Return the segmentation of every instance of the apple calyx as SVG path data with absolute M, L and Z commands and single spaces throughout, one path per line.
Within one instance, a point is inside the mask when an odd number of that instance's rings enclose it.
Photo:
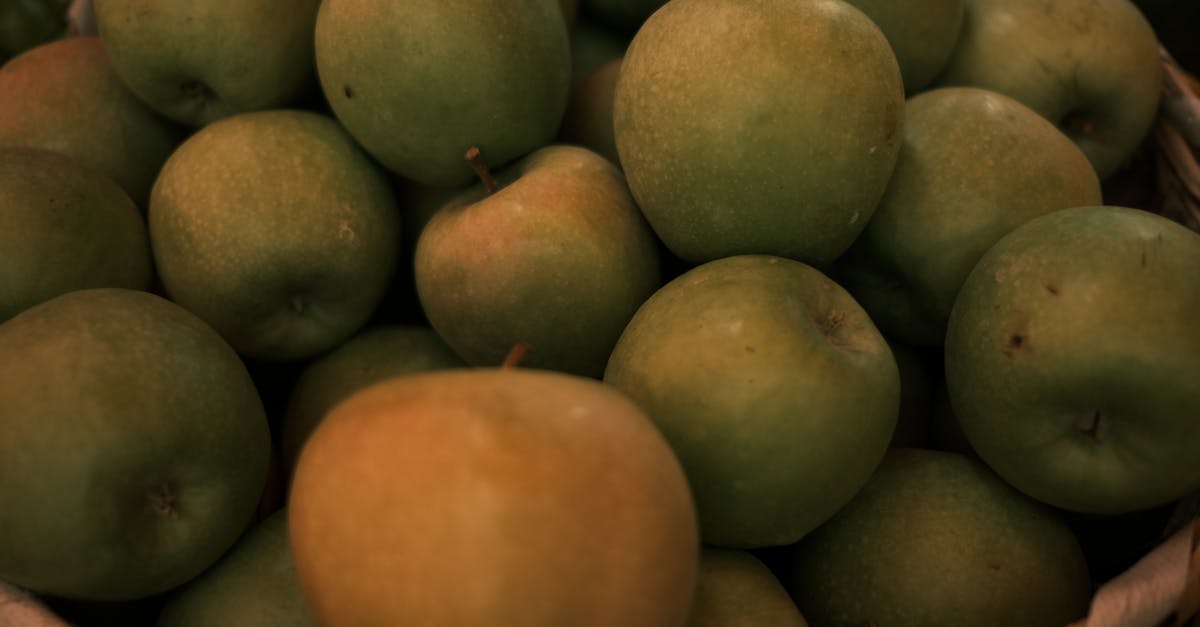
M 532 347 L 528 342 L 520 341 L 514 344 L 502 362 L 500 368 L 506 370 L 518 367 L 520 363 L 530 351 Z
M 1096 443 L 1102 442 L 1105 438 L 1107 429 L 1104 428 L 1105 422 L 1102 414 L 1098 409 L 1088 414 L 1083 414 L 1076 419 L 1074 424 L 1081 434 L 1089 438 Z
M 149 488 L 146 493 L 148 507 L 154 513 L 165 517 L 174 518 L 178 518 L 178 511 L 175 505 L 175 496 L 167 484 L 162 484 Z
M 484 185 L 486 190 L 489 195 L 501 189 L 482 157 L 478 146 L 472 146 L 465 152 L 465 158 L 472 169 Z

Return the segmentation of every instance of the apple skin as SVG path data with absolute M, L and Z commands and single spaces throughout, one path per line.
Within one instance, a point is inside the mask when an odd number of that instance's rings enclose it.
M 205 0 L 169 3 L 158 0 L 94 0 L 96 25 L 115 71 L 127 87 L 152 108 L 170 119 L 197 127 L 233 114 L 291 105 L 317 84 L 313 59 L 313 31 L 319 0 Z
M 153 294 L 119 287 L 71 291 L 27 310 L 0 325 L 0 420 L 5 425 L 0 447 L 0 513 L 0 579 L 42 594 L 68 598 L 113 601 L 147 597 L 183 584 L 211 565 L 234 543 L 251 520 L 266 480 L 270 440 L 265 412 L 251 378 L 235 353 L 209 326 L 179 306 Z
M 903 146 L 897 164 L 882 200 L 858 239 L 837 262 L 837 279 L 855 296 L 886 335 L 917 346 L 940 347 L 944 342 L 947 320 L 959 288 L 972 267 L 997 239 L 1029 219 L 1062 208 L 1099 204 L 1102 200 L 1101 184 L 1087 157 L 1072 140 L 1030 108 L 1001 93 L 974 87 L 945 87 L 925 91 L 907 100 Z
M 144 210 L 151 187 L 160 168 L 183 136 L 180 128 L 156 113 L 130 92 L 113 70 L 100 39 L 94 36 L 77 36 L 58 39 L 28 50 L 0 67 L 0 93 L 21 96 L 0 98 L 0 146 L 17 146 L 47 149 L 70 156 L 86 166 L 99 170 L 121 185 L 134 201 Z
M 361 390 L 337 406 L 319 426 L 301 455 L 291 492 L 289 522 L 294 558 L 301 585 L 321 626 L 420 625 L 426 627 L 481 625 L 536 627 L 683 627 L 691 605 L 701 550 L 691 496 L 677 459 L 645 413 L 620 393 L 594 380 L 525 368 L 446 370 L 391 379 Z
M 165 600 L 154 627 L 221 627 L 235 625 L 246 627 L 317 627 L 300 589 L 288 540 L 287 507 L 276 511 L 249 529 L 221 559 L 199 576 L 170 593 Z
M 773 572 L 751 552 L 705 546 L 701 555 L 696 595 L 687 627 L 808 627 L 787 591 Z
M 843 253 L 863 229 L 882 196 L 898 155 L 902 135 L 904 94 L 899 67 L 885 36 L 865 14 L 840 0 L 672 0 L 647 19 L 627 49 L 616 87 L 613 113 L 615 139 L 621 163 L 634 196 L 658 236 L 675 255 L 693 265 L 737 254 L 773 254 L 821 266 Z
M 1200 370 L 1200 286 L 1194 275 L 1200 264 L 1200 235 L 1153 213 L 1120 207 L 1102 206 L 1066 209 L 1031 220 L 997 242 L 968 276 L 951 315 L 945 350 L 947 395 L 959 424 L 975 452 L 1005 480 L 1037 499 L 1064 509 L 1097 514 L 1117 514 L 1154 507 L 1200 489 L 1200 420 L 1200 382 L 1194 374 Z
M 978 86 L 1003 93 L 1027 105 L 1061 128 L 1087 155 L 1102 182 L 1123 166 L 1150 130 L 1158 110 L 1162 77 L 1156 33 L 1131 0 L 966 0 L 966 20 L 959 42 L 936 84 Z
M 1016 491 L 978 461 L 954 453 L 904 448 L 890 451 L 872 478 L 845 508 L 796 546 L 784 580 L 809 622 L 824 627 L 860 627 L 867 624 L 894 627 L 1060 627 L 1086 615 L 1092 588 L 1084 552 L 1060 513 Z
M 896 55 L 907 94 L 915 95 L 931 84 L 948 61 L 961 33 L 965 12 L 965 0 L 909 0 L 905 2 L 890 0 L 847 0 L 871 18 L 886 36 Z
M 708 262 L 690 270 L 663 286 L 641 306 L 622 334 L 609 359 L 603 381 L 633 398 L 654 419 L 683 463 L 696 499 L 704 542 L 712 546 L 744 549 L 792 544 L 832 515 L 861 487 L 884 454 L 896 425 L 900 400 L 899 372 L 889 347 L 865 313 L 846 291 L 809 265 L 779 257 L 747 254 Z
M 385 167 L 410 180 L 433 186 L 458 186 L 471 180 L 473 175 L 462 155 L 475 145 L 493 167 L 499 167 L 553 140 L 569 96 L 570 60 L 568 30 L 557 0 L 423 0 L 400 2 L 389 0 L 323 0 L 318 12 L 315 36 L 316 64 L 321 87 L 336 117 L 365 149 Z
M 553 145 L 539 149 L 496 175 L 501 189 L 489 195 L 480 186 L 457 197 L 431 217 L 418 239 L 414 262 L 416 289 L 423 309 L 432 327 L 469 365 L 498 366 L 516 343 L 525 342 L 531 348 L 521 365 L 598 378 L 619 335 L 640 304 L 660 285 L 660 264 L 655 240 L 633 200 L 617 167 L 595 153 L 579 146 Z
M 153 269 L 146 226 L 141 212 L 121 187 L 105 175 L 61 154 L 39 149 L 0 148 L 0 235 L 0 250 L 4 250 L 5 260 L 0 269 L 0 323 L 31 306 L 68 291 L 90 287 L 119 287 L 147 290 L 151 287 Z
M 271 110 L 233 115 L 203 127 L 182 144 L 166 162 L 153 188 L 148 216 L 150 238 L 156 266 L 167 295 L 214 326 L 240 354 L 265 361 L 291 361 L 313 356 L 339 344 L 365 324 L 383 298 L 399 256 L 400 218 L 393 191 L 386 177 L 333 118 L 313 112 L 294 110 Z

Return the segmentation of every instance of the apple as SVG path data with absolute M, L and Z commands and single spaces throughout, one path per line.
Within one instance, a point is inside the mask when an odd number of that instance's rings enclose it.
M 898 155 L 903 130 L 904 92 L 898 64 L 885 36 L 865 14 L 840 0 L 671 0 L 645 21 L 626 52 L 616 87 L 613 115 L 617 150 L 632 193 L 658 236 L 675 255 L 693 265 L 738 254 L 773 254 L 821 266 L 841 255 L 861 232 L 883 194 Z
M 904 448 L 891 450 L 870 480 L 846 507 L 797 545 L 785 580 L 802 613 L 816 626 L 857 627 L 870 624 L 891 627 L 1012 627 L 1060 627 L 1085 616 L 1092 590 L 1087 565 L 1078 541 L 1060 514 L 1013 489 L 980 462 L 954 453 Z
M 657 290 L 640 308 L 623 331 L 609 359 L 603 381 L 631 397 L 651 416 L 682 462 L 695 495 L 703 540 L 710 546 L 745 549 L 794 543 L 833 514 L 863 485 L 884 454 L 896 425 L 900 399 L 899 372 L 889 347 L 860 306 L 841 287 L 808 265 L 785 258 L 746 254 L 708 262 L 686 272 Z
M 914 95 L 922 91 L 932 83 L 948 61 L 961 33 L 965 12 L 965 0 L 929 0 L 898 2 L 891 0 L 846 0 L 866 14 L 885 34 L 897 58 L 907 94 Z
M 392 188 L 384 175 L 334 119 L 314 112 L 295 110 L 270 110 L 233 115 L 206 126 L 187 139 L 166 161 L 152 191 L 148 218 L 150 239 L 156 265 L 167 295 L 214 326 L 240 354 L 262 360 L 281 361 L 304 359 L 335 347 L 365 324 L 382 298 L 398 258 L 400 218 Z
M 595 380 L 524 368 L 478 368 L 441 371 L 394 378 L 363 389 L 337 406 L 318 427 L 302 451 L 292 486 L 289 510 L 290 539 L 300 584 L 319 624 L 329 627 L 392 625 L 519 625 L 523 627 L 683 627 L 692 604 L 700 552 L 694 507 L 679 461 L 644 412 L 623 395 Z
M 96 25 L 115 72 L 127 86 L 149 106 L 169 118 L 196 127 L 233 114 L 292 105 L 306 90 L 316 87 L 313 53 L 313 32 L 319 0 L 195 0 L 168 2 L 160 0 L 96 0 L 94 4 Z
M 615 87 L 621 65 L 621 58 L 615 58 L 605 63 L 591 72 L 572 93 L 559 132 L 560 142 L 579 144 L 592 150 L 620 167 L 619 156 L 616 148 L 613 127 L 613 100 Z
M 1101 181 L 1106 179 L 1125 164 L 1150 130 L 1159 106 L 1162 76 L 1156 33 L 1132 1 L 1123 0 L 966 0 L 966 21 L 958 43 L 936 84 L 978 86 L 1008 95 L 1037 111 L 1074 139 L 1093 164 Z
M 599 378 L 614 344 L 639 305 L 660 285 L 659 257 L 654 237 L 637 208 L 617 167 L 582 146 L 552 145 L 540 149 L 508 167 L 483 183 L 451 200 L 429 219 L 417 242 L 414 263 L 415 282 L 420 304 L 434 330 L 467 362 L 476 366 L 499 365 L 515 343 L 527 343 L 531 350 L 522 365 Z
M 0 67 L 0 106 L 0 146 L 16 146 L 40 148 L 59 152 L 103 173 L 118 183 L 143 210 L 157 172 L 183 136 L 179 128 L 154 112 L 129 91 L 114 72 L 99 38 L 92 35 L 57 39 L 28 50 Z
M 69 292 L 32 307 L 0 325 L 0 423 L 5 425 L 0 447 L 0 579 L 40 594 L 92 600 L 136 599 L 167 591 L 197 576 L 225 553 L 249 524 L 265 482 L 270 442 L 264 409 L 243 363 L 213 329 L 179 306 L 151 293 L 120 288 L 95 288 Z
M 687 627 L 807 627 L 807 623 L 801 615 L 786 590 L 770 569 L 754 555 L 746 551 L 705 547 L 701 555 L 697 588 Z
M 1194 375 L 1200 368 L 1200 284 L 1194 275 L 1200 264 L 1200 234 L 1153 213 L 1124 207 L 1098 206 L 1066 209 L 1030 220 L 998 241 L 970 272 L 951 313 L 945 348 L 947 394 L 958 422 L 972 447 L 1005 480 L 1036 499 L 1067 510 L 1110 515 L 1151 508 L 1200 489 L 1200 458 L 1194 454 L 1200 444 L 1200 382 Z
M 288 541 L 287 510 L 283 507 L 255 525 L 216 563 L 199 576 L 174 590 L 167 596 L 154 627 L 221 627 L 235 625 L 247 627 L 262 626 L 317 627 L 300 588 Z
M 975 263 L 997 239 L 1029 219 L 1058 209 L 1101 203 L 1101 184 L 1088 158 L 1072 140 L 1036 112 L 1008 96 L 982 88 L 946 87 L 928 90 L 910 98 L 906 105 L 904 139 L 897 165 L 881 201 L 859 238 L 837 262 L 837 279 L 859 300 L 885 335 L 919 346 L 939 347 L 944 343 L 946 324 L 958 290 Z
M 0 323 L 34 305 L 66 292 L 89 287 L 121 287 L 146 290 L 151 287 L 152 273 L 150 247 L 145 223 L 139 209 L 120 186 L 104 175 L 58 153 L 32 148 L 0 148 L 0 235 L 0 250 L 4 251 L 4 262 L 0 267 Z
M 376 324 L 369 326 L 307 364 L 297 377 L 289 393 L 284 414 L 279 427 L 282 461 L 286 476 L 290 476 L 304 443 L 332 408 L 355 392 L 370 385 L 393 377 L 435 370 L 467 366 L 433 330 L 425 326 Z
M 455 186 L 471 180 L 472 171 L 461 157 L 468 148 L 478 146 L 493 166 L 501 166 L 553 140 L 569 96 L 570 69 L 568 32 L 558 0 L 517 0 L 483 3 L 467 0 L 323 0 L 318 13 L 315 36 L 316 65 L 321 87 L 335 115 L 357 141 L 384 166 L 410 180 L 433 186 Z

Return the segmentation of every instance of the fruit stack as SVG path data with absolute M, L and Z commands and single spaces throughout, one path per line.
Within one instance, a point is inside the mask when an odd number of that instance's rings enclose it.
M 1200 109 L 1195 82 L 1200 5 L 1183 0 L 146 0 L 18 0 L 0 11 L 0 145 L 0 624 L 435 626 L 1025 626 L 1186 624 L 1200 607 L 1200 569 L 1192 570 L 1200 486 Z

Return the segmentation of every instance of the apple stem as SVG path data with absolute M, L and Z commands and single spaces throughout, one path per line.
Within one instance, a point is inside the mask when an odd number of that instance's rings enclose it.
M 501 369 L 511 369 L 517 367 L 529 352 L 532 348 L 528 342 L 522 341 L 518 341 L 511 349 L 504 359 L 501 365 Z
M 465 157 L 469 164 L 483 184 L 489 195 L 501 189 L 500 188 L 483 158 L 478 147 L 472 146 L 466 152 Z

